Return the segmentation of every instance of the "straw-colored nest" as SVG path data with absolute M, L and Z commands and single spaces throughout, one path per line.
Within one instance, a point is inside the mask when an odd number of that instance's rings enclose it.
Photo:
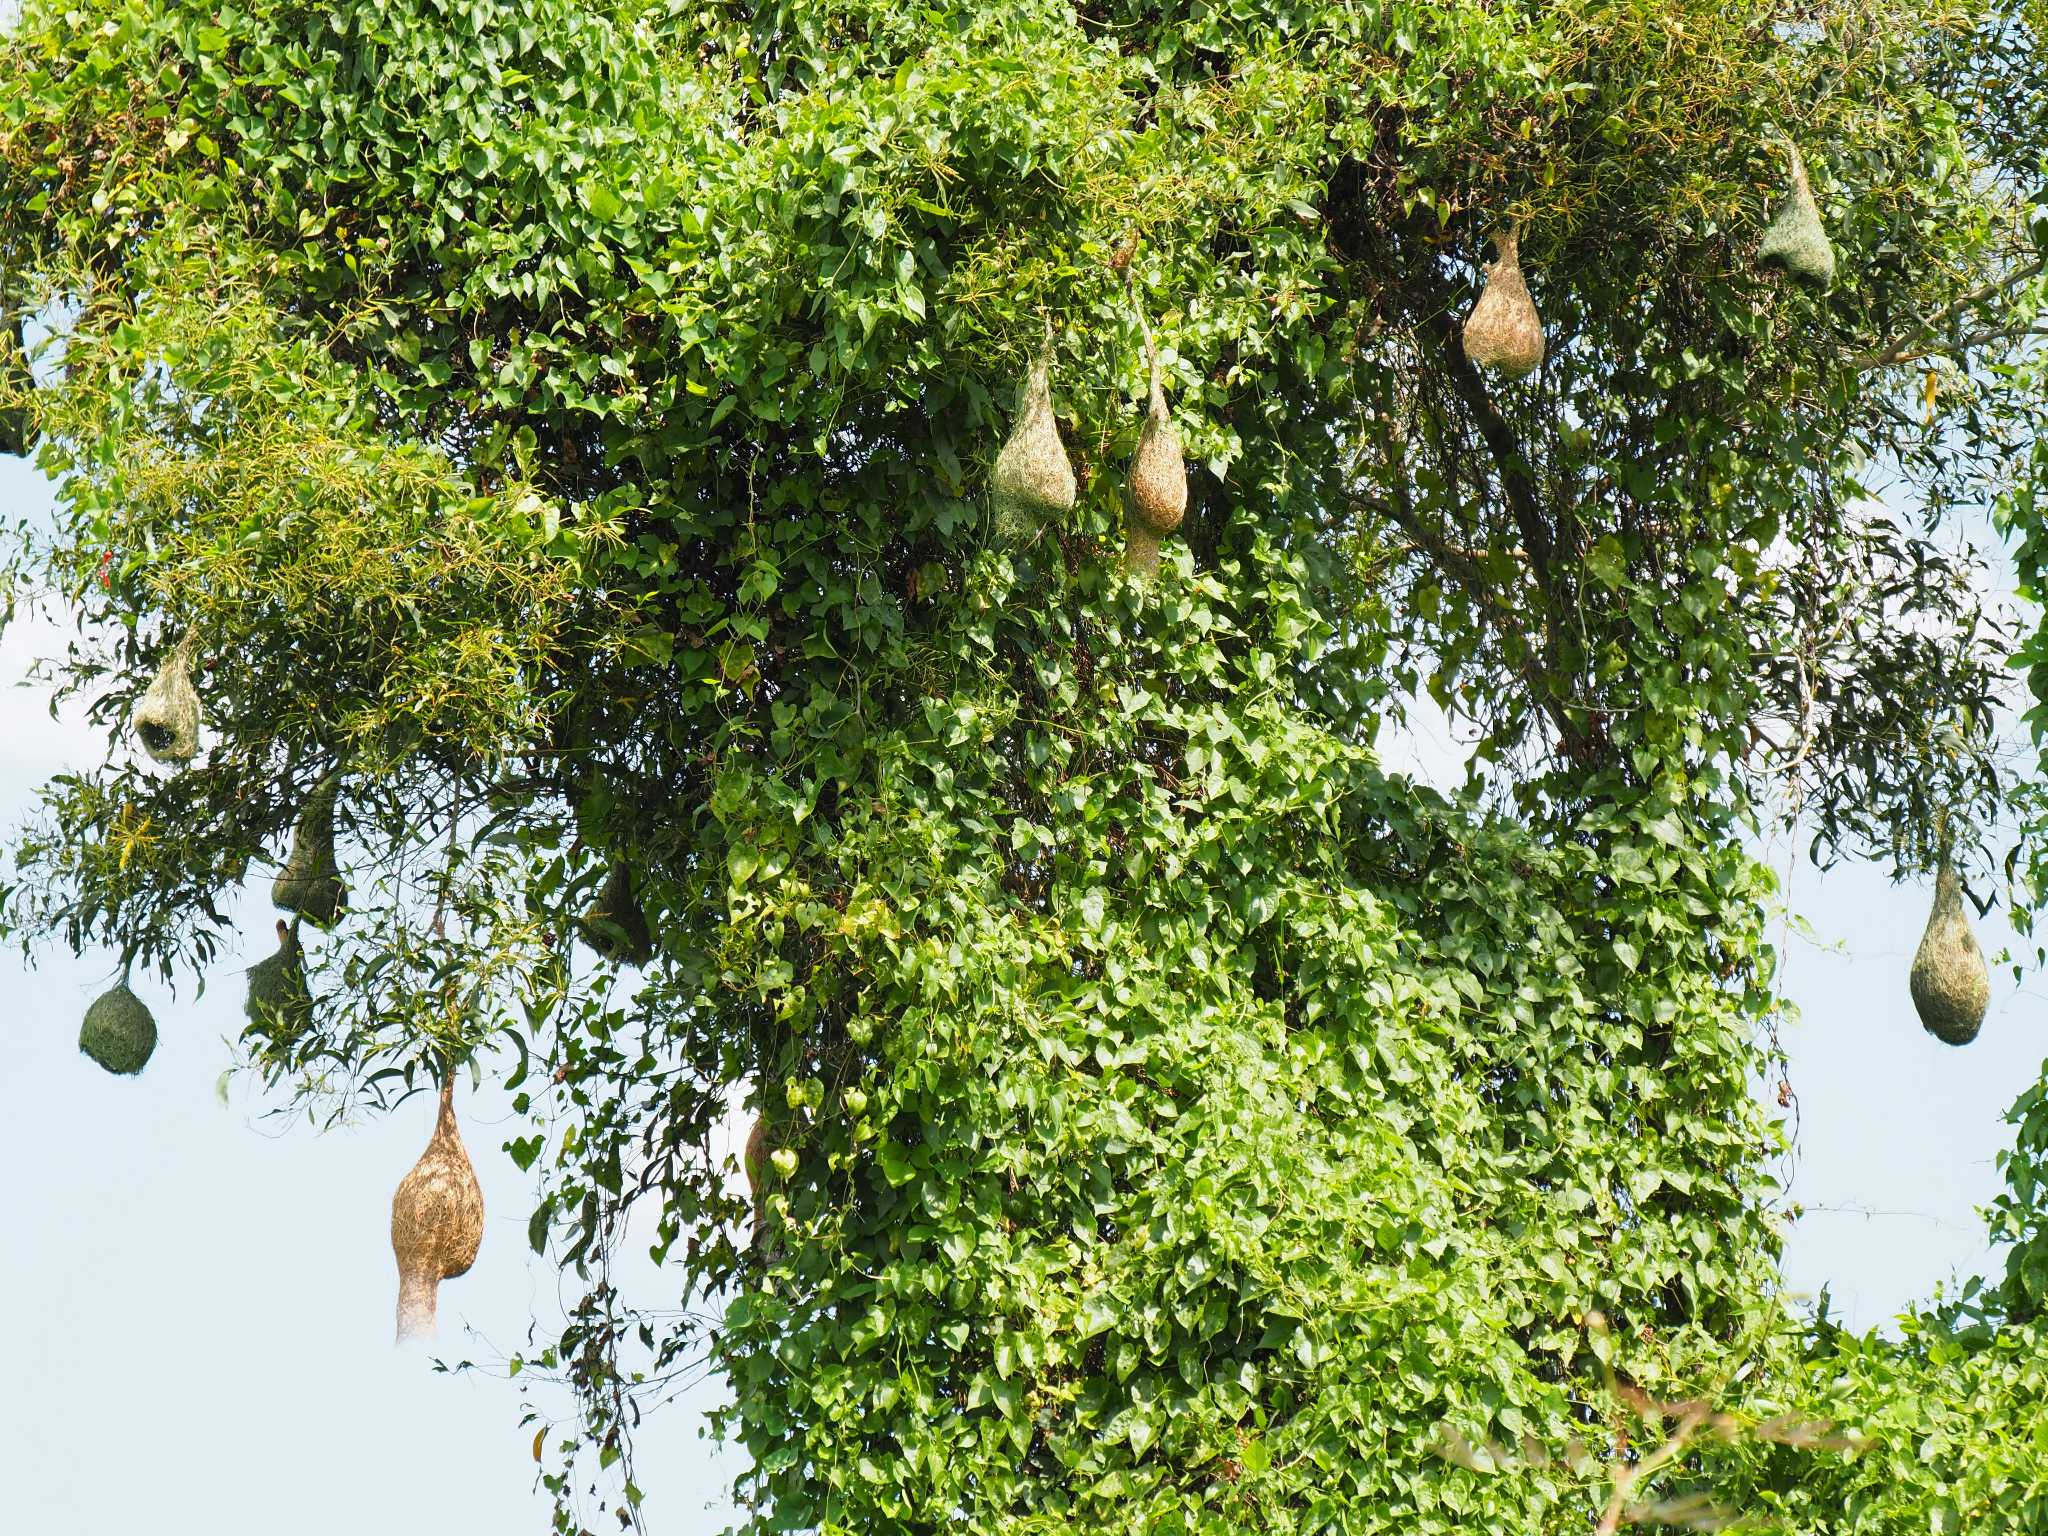
M 1766 230 L 1756 256 L 1760 265 L 1778 267 L 1794 279 L 1820 290 L 1832 285 L 1836 267 L 1835 252 L 1823 226 L 1804 162 L 1796 145 L 1786 144 L 1790 162 L 1790 185 Z
M 131 714 L 131 727 L 139 744 L 153 760 L 164 763 L 188 763 L 198 752 L 202 719 L 202 705 L 191 678 L 191 637 L 189 633 L 174 646 Z
M 322 927 L 333 924 L 347 904 L 347 888 L 338 873 L 335 846 L 335 810 L 339 784 L 338 775 L 330 774 L 310 792 L 294 827 L 292 845 L 285 865 L 274 881 L 272 893 L 274 904 Z
M 1512 378 L 1526 375 L 1541 365 L 1545 355 L 1545 340 L 1541 321 L 1527 286 L 1519 263 L 1518 231 L 1510 230 L 1493 235 L 1498 258 L 1485 266 L 1485 288 L 1463 327 L 1463 347 L 1469 361 Z
M 87 1009 L 80 1031 L 79 1050 L 107 1071 L 121 1076 L 140 1073 L 152 1055 L 157 1041 L 157 1027 L 150 1011 L 123 981 L 97 998 Z
M 1126 564 L 1134 573 L 1149 577 L 1157 570 L 1160 541 L 1180 527 L 1188 503 L 1188 484 L 1183 449 L 1167 405 L 1155 340 L 1141 313 L 1148 377 L 1148 408 L 1127 480 L 1128 523 Z
M 990 478 L 990 496 L 996 531 L 1004 540 L 1017 541 L 1034 534 L 1044 523 L 1073 509 L 1077 492 L 1076 478 L 1059 434 L 1050 393 L 1051 340 L 1049 329 L 1044 347 L 1031 364 L 1019 394 L 1017 413 L 1011 433 L 1000 451 Z
M 621 860 L 613 864 L 595 901 L 582 917 L 579 927 L 587 944 L 600 955 L 617 962 L 643 968 L 653 959 L 652 933 L 638 898 L 630 866 Z
M 431 1335 L 435 1329 L 438 1284 L 466 1273 L 477 1258 L 483 1231 L 484 1208 L 480 1186 L 461 1139 L 452 1103 L 452 1078 L 442 1084 L 436 1128 L 424 1153 L 398 1186 L 392 1203 L 391 1238 L 400 1278 L 397 1320 L 398 1341 Z
M 1937 874 L 1936 894 L 1929 919 L 1913 961 L 1909 981 L 1913 1001 L 1925 1029 L 1939 1040 L 1952 1045 L 1966 1045 L 1978 1035 L 1988 1006 L 1990 989 L 1986 963 L 1963 906 L 1960 882 L 1945 862 Z

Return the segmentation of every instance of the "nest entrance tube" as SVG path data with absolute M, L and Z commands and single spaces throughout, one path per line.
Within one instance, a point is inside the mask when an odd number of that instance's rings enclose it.
M 1519 225 L 1492 235 L 1498 258 L 1485 266 L 1485 288 L 1463 326 L 1463 350 L 1472 364 L 1494 370 L 1507 377 L 1519 377 L 1534 371 L 1545 358 L 1545 342 L 1541 320 L 1529 291 L 1519 261 Z
M 436 1326 L 438 1284 L 443 1280 L 458 1277 L 470 1270 L 480 1249 L 484 1211 L 480 1186 L 461 1139 L 452 1103 L 452 1072 L 442 1083 L 436 1127 L 422 1156 L 399 1184 L 392 1204 L 391 1239 L 400 1277 L 396 1334 L 398 1342 L 433 1336 Z
M 1986 963 L 1963 906 L 1960 885 L 1945 847 L 1939 865 L 1934 903 L 1910 970 L 1909 985 L 1914 1006 L 1926 1031 L 1945 1044 L 1961 1046 L 1976 1039 L 1989 1003 L 1989 981 Z
M 1757 254 L 1758 265 L 1778 267 L 1794 279 L 1820 290 L 1831 286 L 1836 270 L 1836 255 L 1823 226 L 1800 150 L 1788 140 L 1784 143 L 1790 159 L 1790 186 L 1765 232 Z
M 85 1015 L 79 1035 L 79 1050 L 110 1074 L 130 1076 L 140 1073 L 152 1055 L 157 1042 L 157 1028 L 150 1010 L 129 988 L 126 968 L 121 981 L 92 1002 Z
M 334 816 L 339 786 L 339 774 L 328 774 L 309 795 L 295 824 L 291 849 L 286 864 L 273 883 L 272 896 L 276 907 L 299 915 L 321 927 L 332 925 L 346 905 L 347 893 L 336 864 Z
M 192 635 L 189 631 L 175 645 L 131 713 L 131 729 L 146 754 L 159 763 L 184 764 L 197 755 L 202 717 L 201 702 L 191 680 Z
M 1148 374 L 1148 409 L 1126 483 L 1129 516 L 1127 524 L 1126 569 L 1147 580 L 1157 573 L 1161 541 L 1178 529 L 1186 513 L 1188 486 L 1182 446 L 1166 402 L 1155 338 L 1141 310 L 1138 319 L 1143 336 Z
M 1052 333 L 1048 322 L 1043 346 L 1030 366 L 1020 391 L 1014 425 L 998 456 L 990 478 L 990 498 L 998 537 L 1013 542 L 1027 537 L 1046 521 L 1073 509 L 1078 485 L 1059 434 L 1050 396 Z

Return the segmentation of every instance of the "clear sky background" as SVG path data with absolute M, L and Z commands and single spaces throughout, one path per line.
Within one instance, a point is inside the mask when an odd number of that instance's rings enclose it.
M 391 1345 L 396 1279 L 387 1232 L 390 1192 L 426 1143 L 433 1107 L 419 1096 L 390 1117 L 326 1133 L 269 1118 L 252 1085 L 236 1081 L 223 1108 L 215 1089 L 241 1022 L 242 971 L 271 947 L 273 915 L 259 880 L 235 907 L 245 945 L 197 997 L 138 981 L 162 1033 L 156 1056 L 140 1079 L 113 1079 L 76 1053 L 82 1011 L 112 979 L 114 955 L 45 955 L 36 969 L 0 953 L 0 1166 L 14 1171 L 0 1270 L 0 1307 L 18 1341 L 0 1383 L 0 1458 L 12 1528 L 42 1536 L 124 1536 L 137 1531 L 204 1530 L 211 1536 L 360 1536 L 365 1531 L 545 1531 L 548 1521 L 517 1387 L 491 1374 L 440 1375 L 432 1357 L 497 1362 L 523 1347 L 532 1318 L 552 1337 L 565 1299 L 556 1273 L 525 1244 L 530 1187 L 502 1149 L 510 1113 L 490 1088 L 464 1104 L 465 1132 L 489 1211 L 482 1254 L 471 1275 L 442 1286 L 442 1335 L 433 1352 Z M 1807 1211 L 1791 1232 L 1786 1279 L 1800 1292 L 1831 1287 L 1837 1314 L 1865 1329 L 1992 1261 L 1976 1212 L 2000 1187 L 1993 1158 L 2011 1139 L 2001 1116 L 2048 1052 L 2041 993 L 1995 970 L 1991 1012 L 1979 1042 L 1961 1051 L 1935 1044 L 1916 1024 L 1905 976 L 1932 893 L 1854 866 L 1823 875 L 1796 864 L 1790 894 L 1816 935 L 1791 941 L 1786 982 L 1802 1017 L 1786 1034 L 1803 1119 L 1792 1195 Z M 18 826 L 48 773 L 98 759 L 102 744 L 17 684 L 33 657 L 62 649 L 63 625 L 27 617 L 0 636 L 0 829 Z M 665 1536 L 708 1536 L 730 1523 L 723 1492 L 739 1463 L 700 1434 L 718 1385 L 705 1382 L 654 1418 L 637 1453 L 649 1527 Z M 49 488 L 20 460 L 0 459 L 0 520 L 45 514 Z M 1461 756 L 1439 727 L 1424 722 L 1389 761 L 1443 780 Z M 620 1277 L 630 1293 L 660 1304 L 664 1278 L 638 1253 Z M 1994 955 L 2010 936 L 1996 917 L 1979 931 Z M 565 1400 L 540 1389 L 534 1405 L 560 1413 Z M 615 1520 L 589 1509 L 592 1531 L 616 1530 Z

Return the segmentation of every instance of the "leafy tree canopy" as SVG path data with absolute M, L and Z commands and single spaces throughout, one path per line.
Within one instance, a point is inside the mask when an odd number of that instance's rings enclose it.
M 777 4 L 32 0 L 0 57 L 0 447 L 33 445 L 62 493 L 57 525 L 12 531 L 13 591 L 75 612 L 78 638 L 45 679 L 107 726 L 107 758 L 57 778 L 15 844 L 0 925 L 25 945 L 105 946 L 167 981 L 220 969 L 223 891 L 281 858 L 306 800 L 336 783 L 348 912 L 308 944 L 313 1002 L 252 1023 L 246 1061 L 290 1100 L 347 1106 L 467 1069 L 504 1074 L 534 1124 L 510 1149 L 540 1180 L 530 1234 L 587 1285 L 564 1334 L 531 1362 L 573 1381 L 583 1412 L 546 1473 L 570 1532 L 589 1473 L 625 1456 L 641 1400 L 707 1340 L 736 1394 L 723 1426 L 752 1453 L 740 1490 L 756 1531 L 1432 1532 L 1747 1521 L 1780 1532 L 2019 1529 L 2042 1520 L 2042 1092 L 2017 1105 L 2005 1279 L 1889 1344 L 1793 1324 L 1776 1289 L 1775 1129 L 1750 1096 L 1773 1021 L 1768 876 L 1744 838 L 1790 801 L 1815 847 L 1925 872 L 1947 846 L 1989 900 L 1994 825 L 2021 829 L 2001 871 L 2019 916 L 2032 908 L 2040 799 L 1995 751 L 1993 709 L 2012 653 L 2048 695 L 2048 645 L 1991 614 L 1964 530 L 1995 511 L 2031 592 L 2048 555 L 2036 493 L 2048 105 L 2031 8 L 2012 1 L 1394 0 L 1057 5 Z M 1067 515 L 998 528 L 984 491 L 1026 368 L 1050 334 L 1054 399 L 1081 493 Z M 1188 518 L 1152 581 L 1124 571 L 1122 479 L 1144 416 L 1148 330 L 1191 470 Z M 1520 382 L 1478 370 L 1459 346 L 1489 237 L 1517 231 L 1549 358 Z M 1424 691 L 1482 742 L 1471 785 L 1449 798 L 1382 771 L 1374 745 Z M 131 706 L 187 636 L 207 714 L 204 755 L 168 772 L 126 742 Z M 1804 291 L 1754 259 L 1798 152 L 1839 260 L 1831 288 Z M 636 1204 L 655 1207 L 668 1295 L 621 1296 L 609 1263 Z M 752 1210 L 713 1132 L 742 1103 L 760 1117 Z

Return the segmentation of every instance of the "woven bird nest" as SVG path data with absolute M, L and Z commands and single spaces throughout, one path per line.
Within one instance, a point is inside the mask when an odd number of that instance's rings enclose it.
M 1147 578 L 1157 572 L 1160 542 L 1180 527 L 1188 502 L 1188 484 L 1183 449 L 1167 405 L 1155 339 L 1142 311 L 1138 318 L 1143 336 L 1148 374 L 1148 409 L 1125 486 L 1130 514 L 1127 529 L 1126 568 Z
M 87 1009 L 79 1034 L 79 1049 L 103 1069 L 117 1075 L 138 1075 L 151 1057 L 157 1042 L 157 1028 L 149 1008 L 130 990 L 125 974 L 123 980 L 96 999 Z
M 292 843 L 286 864 L 273 883 L 272 898 L 277 908 L 295 913 L 323 928 L 332 924 L 346 906 L 347 890 L 338 873 L 335 848 L 335 810 L 339 786 L 339 774 L 329 774 L 309 793 L 295 825 Z
M 1794 279 L 1820 290 L 1832 285 L 1837 259 L 1820 217 L 1800 150 L 1788 141 L 1784 144 L 1790 159 L 1790 186 L 1765 232 L 1756 257 L 1760 265 L 1778 267 Z
M 441 1086 L 437 1124 L 424 1153 L 398 1186 L 392 1203 L 391 1238 L 400 1276 L 396 1337 L 401 1342 L 434 1334 L 439 1282 L 466 1274 L 478 1256 L 483 1230 L 484 1207 L 480 1186 L 461 1140 L 452 1102 L 452 1076 Z
M 1471 363 L 1517 378 L 1535 370 L 1545 358 L 1543 326 L 1524 278 L 1519 260 L 1519 227 L 1492 235 L 1498 257 L 1485 265 L 1485 288 L 1463 326 L 1463 349 Z
M 1945 855 L 1938 871 L 1934 903 L 1908 978 L 1912 999 L 1925 1030 L 1945 1043 L 1958 1046 L 1970 1043 L 1977 1036 L 1987 1010 L 1990 992 L 1987 965 L 1963 906 L 1960 883 Z
M 189 632 L 175 644 L 131 714 L 131 727 L 142 749 L 156 762 L 183 764 L 198 754 L 203 707 L 191 679 L 192 636 Z
M 1020 391 L 1014 426 L 998 456 L 990 478 L 990 495 L 997 536 L 1012 543 L 1028 537 L 1047 521 L 1073 509 L 1078 486 L 1058 430 L 1050 395 L 1051 331 L 1048 324 L 1044 345 L 1030 366 Z
M 245 1014 L 251 1023 L 278 1039 L 291 1039 L 302 1033 L 311 1023 L 312 999 L 305 977 L 303 952 L 296 931 L 282 920 L 277 921 L 278 950 L 248 969 Z
M 598 954 L 617 962 L 643 968 L 652 960 L 654 951 L 650 927 L 638 899 L 630 866 L 621 860 L 613 864 L 595 901 L 582 917 L 579 926 L 585 940 Z

